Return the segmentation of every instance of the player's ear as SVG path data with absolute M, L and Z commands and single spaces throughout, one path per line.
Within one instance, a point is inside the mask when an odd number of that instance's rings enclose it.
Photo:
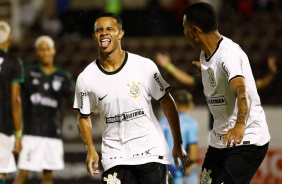
M 124 30 L 120 30 L 119 32 L 118 39 L 121 40 L 122 39 L 124 34 Z
M 194 34 L 198 34 L 199 32 L 199 28 L 197 26 L 193 26 L 192 29 Z

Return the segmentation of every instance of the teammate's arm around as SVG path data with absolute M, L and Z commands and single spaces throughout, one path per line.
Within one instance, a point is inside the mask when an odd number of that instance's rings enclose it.
M 80 115 L 78 115 L 78 119 L 77 122 L 79 133 L 81 137 L 85 144 L 87 152 L 87 157 L 86 161 L 87 167 L 88 172 L 93 176 L 95 174 L 99 174 L 98 166 L 99 156 L 95 149 L 92 139 L 92 125 L 90 116 L 84 117 Z M 93 167 L 93 162 L 94 164 L 94 170 Z
M 169 92 L 168 91 L 166 97 L 162 100 L 160 102 L 161 106 L 166 117 L 169 123 L 171 130 L 174 142 L 174 146 L 172 152 L 172 153 L 176 167 L 177 166 L 178 168 L 179 164 L 177 158 L 180 158 L 183 167 L 179 169 L 182 170 L 186 170 L 186 164 L 188 161 L 188 157 L 186 153 L 184 147 L 183 149 L 182 142 L 183 144 L 180 128 L 180 123 L 178 114 L 175 103 Z
M 240 144 L 244 136 L 245 130 L 246 122 L 248 118 L 250 110 L 252 100 L 248 92 L 245 82 L 244 78 L 239 77 L 230 81 L 230 86 L 237 98 L 238 113 L 236 122 L 235 127 L 226 132 L 221 132 L 217 134 L 222 135 L 226 135 L 226 136 L 223 143 L 225 146 L 226 142 L 228 148 L 233 140 L 233 147 L 237 146 L 236 145 L 236 144 Z

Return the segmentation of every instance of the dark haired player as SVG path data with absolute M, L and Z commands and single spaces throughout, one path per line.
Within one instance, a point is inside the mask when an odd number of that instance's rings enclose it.
M 87 168 L 91 175 L 99 173 L 98 166 L 99 157 L 92 142 L 92 126 L 90 115 L 94 108 L 98 108 L 104 127 L 102 139 L 102 163 L 104 170 L 102 177 L 103 183 L 142 184 L 164 184 L 168 183 L 168 173 L 166 164 L 170 164 L 170 154 L 166 141 L 159 124 L 153 112 L 151 104 L 151 99 L 153 98 L 159 101 L 164 112 L 169 122 L 173 137 L 174 142 L 173 157 L 177 166 L 179 157 L 185 169 L 187 160 L 187 156 L 182 146 L 182 141 L 179 123 L 179 119 L 175 104 L 168 90 L 170 87 L 162 77 L 157 67 L 154 62 L 148 59 L 128 52 L 121 49 L 121 40 L 124 34 L 120 17 L 110 13 L 104 13 L 96 19 L 94 26 L 94 32 L 92 35 L 98 47 L 98 58 L 86 67 L 84 71 L 78 77 L 76 87 L 74 109 L 79 110 L 78 124 L 78 128 L 87 148 Z
M 213 115 L 214 119 L 213 131 L 210 138 L 210 142 L 202 168 L 201 177 L 201 184 L 208 184 L 212 183 L 221 184 L 229 184 L 233 183 L 240 184 L 245 184 L 249 183 L 263 160 L 267 152 L 270 137 L 264 111 L 260 104 L 260 100 L 247 55 L 243 51 L 238 44 L 220 34 L 217 28 L 217 18 L 213 7 L 206 3 L 196 3 L 186 8 L 183 20 L 184 32 L 186 37 L 192 46 L 201 50 L 200 58 L 202 77 L 202 81 L 204 88 L 204 93 L 210 110 Z

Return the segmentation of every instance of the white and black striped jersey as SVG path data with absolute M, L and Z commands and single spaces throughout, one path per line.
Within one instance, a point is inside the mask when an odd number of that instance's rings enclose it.
M 104 131 L 102 137 L 102 163 L 105 170 L 117 165 L 131 165 L 142 164 L 150 162 L 157 162 L 165 164 L 170 164 L 169 154 L 169 150 L 165 139 L 159 124 L 152 110 L 151 99 L 153 98 L 159 101 L 165 97 L 167 91 L 170 87 L 168 83 L 163 79 L 157 67 L 154 62 L 146 58 L 130 53 L 126 52 L 125 60 L 120 68 L 113 72 L 106 72 L 100 65 L 97 59 L 86 67 L 84 71 L 78 77 L 76 85 L 75 100 L 73 108 L 77 110 L 84 116 L 90 115 L 94 108 L 98 108 L 102 122 L 104 127 Z
M 202 76 L 202 80 L 204 88 L 204 93 L 210 110 L 213 115 L 214 119 L 213 133 L 211 134 L 210 145 L 219 148 L 223 148 L 223 138 L 216 133 L 226 131 L 234 127 L 237 117 L 238 110 L 237 105 L 237 99 L 229 84 L 232 79 L 239 77 L 243 77 L 252 100 L 250 114 L 246 123 L 245 135 L 241 144 L 263 145 L 270 141 L 270 137 L 264 111 L 261 104 L 248 58 L 244 51 L 240 47 L 240 46 L 224 36 L 222 36 L 215 51 L 212 56 L 206 59 L 205 54 L 202 50 L 200 56 Z

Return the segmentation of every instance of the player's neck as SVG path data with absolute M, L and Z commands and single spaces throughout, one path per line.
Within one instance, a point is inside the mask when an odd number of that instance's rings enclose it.
M 8 50 L 8 46 L 6 44 L 2 44 L 0 47 L 0 51 L 1 50 L 5 52 L 9 51 Z
M 125 58 L 125 51 L 124 51 L 120 49 L 116 49 L 115 51 L 109 54 L 104 53 L 100 53 L 98 59 L 100 65 L 105 71 L 110 72 L 116 71 L 123 63 Z
M 57 68 L 53 65 L 41 65 L 42 70 L 47 74 L 53 73 L 56 69 Z
M 218 31 L 217 31 L 210 33 L 205 37 L 203 42 L 202 42 L 203 44 L 201 49 L 205 52 L 206 58 L 209 58 L 215 51 L 218 45 L 218 43 L 221 38 L 221 36 Z

